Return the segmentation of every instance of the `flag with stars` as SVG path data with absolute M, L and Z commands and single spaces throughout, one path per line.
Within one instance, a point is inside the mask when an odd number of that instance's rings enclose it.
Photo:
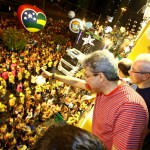
M 46 24 L 47 19 L 45 13 L 40 9 L 38 7 L 26 4 L 24 4 L 20 6 L 19 7 L 17 11 L 17 16 L 20 22 L 24 27 L 26 29 L 30 32 L 36 32 L 42 29 L 43 29 Z
M 28 10 L 23 11 L 22 16 L 22 21 L 24 25 L 27 29 L 28 31 L 32 32 L 36 32 L 43 28 L 43 27 L 46 23 L 46 19 L 45 15 L 42 14 L 44 13 L 37 13 L 33 10 L 32 9 L 28 9 Z

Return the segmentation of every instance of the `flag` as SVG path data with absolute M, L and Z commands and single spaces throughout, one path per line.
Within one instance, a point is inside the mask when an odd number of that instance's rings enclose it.
M 45 14 L 41 12 L 36 13 L 36 11 L 32 9 L 26 9 L 22 12 L 22 16 L 21 19 L 22 23 L 27 30 L 31 32 L 36 32 L 43 28 L 45 25 L 47 20 Z

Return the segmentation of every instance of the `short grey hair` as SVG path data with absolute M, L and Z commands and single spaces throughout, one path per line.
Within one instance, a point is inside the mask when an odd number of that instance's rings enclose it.
M 116 59 L 115 59 L 113 54 L 107 50 L 98 50 L 86 56 L 83 62 L 83 66 L 84 68 L 89 67 L 91 72 L 94 73 L 98 73 L 103 72 L 105 76 L 108 79 L 106 80 L 114 81 L 119 80 L 118 71 L 118 64 Z
M 144 63 L 144 66 L 143 64 L 141 70 L 140 68 L 141 71 L 150 72 L 150 54 L 146 53 L 142 54 L 140 54 L 136 57 L 135 62 L 139 61 L 143 63 Z

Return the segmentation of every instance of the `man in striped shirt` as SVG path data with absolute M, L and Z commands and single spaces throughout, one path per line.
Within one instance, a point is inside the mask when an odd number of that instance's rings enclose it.
M 63 82 L 72 86 L 92 91 L 97 94 L 94 109 L 92 128 L 92 132 L 96 135 L 103 141 L 106 146 L 108 150 L 137 150 L 141 149 L 142 143 L 145 137 L 145 133 L 147 129 L 148 119 L 148 112 L 147 107 L 142 97 L 134 90 L 128 85 L 124 82 L 119 79 L 118 74 L 118 70 L 117 63 L 112 53 L 106 50 L 102 50 L 100 51 L 96 51 L 91 54 L 87 55 L 83 62 L 83 67 L 85 68 L 85 72 L 86 80 L 76 79 L 78 78 L 71 77 L 50 73 L 44 70 L 43 71 L 42 75 L 47 78 L 52 77 Z

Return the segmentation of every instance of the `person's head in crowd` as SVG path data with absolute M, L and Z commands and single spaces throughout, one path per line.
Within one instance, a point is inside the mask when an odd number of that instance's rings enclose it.
M 89 54 L 83 62 L 83 66 L 85 69 L 85 73 L 87 85 L 87 87 L 90 91 L 92 88 L 92 91 L 97 93 L 101 92 L 104 93 L 106 92 L 104 87 L 108 86 L 109 83 L 117 82 L 119 80 L 118 71 L 118 64 L 114 57 L 114 55 L 107 50 L 99 50 L 97 51 L 96 51 L 91 54 Z M 91 80 L 94 78 L 96 80 Z M 98 84 L 99 83 L 101 84 Z
M 0 133 L 5 133 L 7 130 L 7 124 L 2 124 L 0 127 Z
M 133 63 L 131 69 L 129 70 L 130 78 L 133 83 L 137 84 L 139 88 L 143 88 L 150 87 L 150 54 L 140 54 L 140 56 L 139 54 Z
M 56 125 L 51 126 L 39 140 L 35 143 L 33 147 L 31 147 L 31 150 L 69 150 L 104 150 L 105 148 L 105 147 L 101 141 L 95 136 L 91 133 L 78 127 L 76 127 L 72 125 L 67 125 L 67 124 L 65 125 L 60 125 L 56 126 Z
M 130 59 L 126 58 L 122 58 L 118 63 L 119 72 L 119 76 L 120 78 L 124 78 L 129 77 L 129 71 L 131 67 L 132 63 L 132 61 Z

